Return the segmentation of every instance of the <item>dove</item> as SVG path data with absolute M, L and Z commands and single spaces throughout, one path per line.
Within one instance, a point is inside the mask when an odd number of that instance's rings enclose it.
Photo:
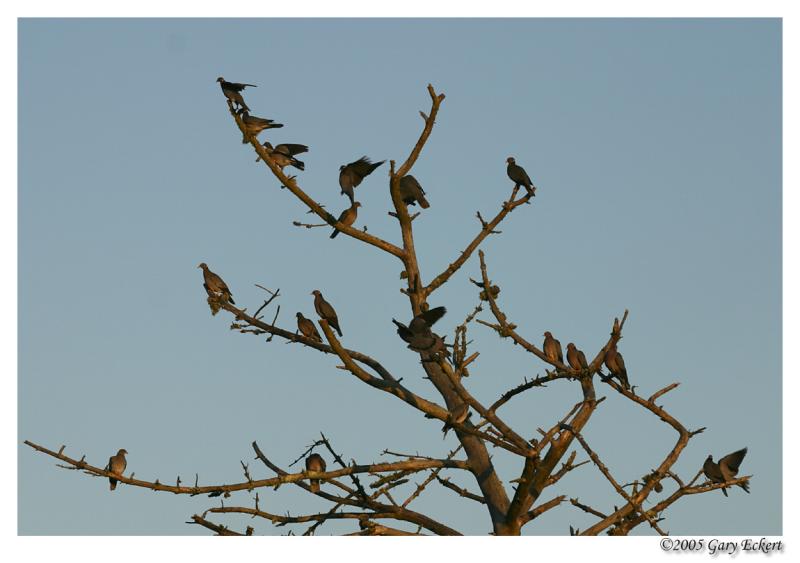
M 536 189 L 525 170 L 520 166 L 515 163 L 514 157 L 508 157 L 507 160 L 508 165 L 507 168 L 507 174 L 510 179 L 515 182 L 515 187 L 524 186 L 527 191 L 528 195 L 535 196 L 535 191 Z
M 706 477 L 714 483 L 723 483 L 734 479 L 738 473 L 739 467 L 747 452 L 747 447 L 722 457 L 716 464 L 713 460 L 712 455 L 708 455 L 703 465 L 703 471 Z M 738 485 L 748 493 L 750 492 L 748 483 L 738 483 Z M 728 494 L 723 486 L 722 491 L 727 498 Z
M 241 118 L 245 128 L 245 132 L 242 143 L 245 144 L 248 142 L 248 135 L 256 136 L 264 130 L 274 128 L 281 128 L 285 125 L 279 123 L 275 123 L 274 120 L 253 116 L 252 117 L 246 109 L 241 112 Z
M 463 424 L 470 414 L 468 403 L 462 402 L 451 411 L 448 416 L 448 421 L 444 425 L 442 429 L 444 436 L 446 436 L 453 423 Z
M 581 350 L 577 349 L 574 343 L 568 343 L 567 348 L 567 357 L 569 365 L 574 369 L 579 371 L 589 368 L 584 354 Z
M 315 296 L 314 304 L 316 312 L 320 317 L 328 322 L 330 326 L 336 330 L 340 337 L 343 337 L 342 332 L 339 327 L 338 318 L 336 313 L 332 306 L 325 300 L 319 290 L 315 290 L 311 293 Z
M 414 205 L 418 202 L 423 209 L 429 208 L 429 203 L 424 196 L 425 192 L 417 180 L 411 175 L 407 175 L 400 179 L 399 190 L 402 201 L 407 205 Z
M 224 300 L 230 302 L 231 304 L 235 304 L 230 291 L 225 282 L 216 274 L 208 269 L 208 266 L 203 262 L 197 266 L 203 270 L 204 282 L 204 287 L 209 295 L 221 295 Z
M 272 144 L 267 140 L 263 145 L 267 153 L 277 166 L 282 170 L 288 165 L 290 165 L 304 172 L 305 163 L 295 158 L 295 155 L 309 151 L 308 146 L 300 144 L 279 144 L 273 148 Z M 255 162 L 261 161 L 260 155 Z
M 436 352 L 444 349 L 443 339 L 431 331 L 431 326 L 444 316 L 446 309 L 445 307 L 437 307 L 417 315 L 407 326 L 394 319 L 391 320 L 397 327 L 397 334 L 408 344 L 408 348 L 416 352 Z
M 356 221 L 357 217 L 357 208 L 362 205 L 357 201 L 352 203 L 351 207 L 344 210 L 340 215 L 337 221 L 347 226 L 351 226 Z M 331 240 L 338 235 L 340 231 L 336 227 L 330 236 Z
M 237 105 L 241 109 L 245 111 L 249 111 L 240 92 L 246 87 L 256 87 L 256 85 L 243 83 L 226 82 L 223 77 L 218 77 L 216 81 L 220 84 L 222 91 L 226 98 Z
M 306 458 L 305 463 L 306 469 L 307 471 L 326 472 L 326 463 L 322 456 L 316 453 L 313 453 Z M 319 492 L 320 488 L 320 479 L 310 479 L 310 487 L 312 492 Z
M 378 167 L 386 161 L 372 163 L 368 157 L 364 156 L 359 159 L 346 165 L 340 166 L 339 182 L 341 189 L 341 194 L 347 194 L 352 204 L 354 201 L 354 188 L 358 186 L 363 180 L 367 176 L 373 172 Z
M 116 455 L 110 457 L 106 470 L 111 472 L 119 476 L 121 476 L 126 468 L 127 463 L 125 456 L 128 452 L 124 449 L 119 449 Z M 118 482 L 115 478 L 109 476 L 110 490 L 115 490 Z
M 605 355 L 604 362 L 609 371 L 612 375 L 617 377 L 624 388 L 630 390 L 630 385 L 627 377 L 627 373 L 622 355 L 616 350 L 616 344 L 607 350 Z
M 563 363 L 563 354 L 560 342 L 552 336 L 551 332 L 547 331 L 544 334 L 543 351 L 548 360 L 552 362 L 559 361 L 557 362 Z
M 313 322 L 309 319 L 304 317 L 302 313 L 298 312 L 296 313 L 298 329 L 305 337 L 322 343 L 322 339 Z

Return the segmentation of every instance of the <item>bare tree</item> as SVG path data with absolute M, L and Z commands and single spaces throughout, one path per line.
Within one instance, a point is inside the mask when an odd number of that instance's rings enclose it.
M 408 388 L 373 356 L 343 346 L 327 319 L 318 320 L 324 340 L 313 330 L 311 336 L 277 325 L 279 305 L 269 323 L 262 314 L 280 295 L 276 290 L 252 315 L 233 304 L 222 279 L 206 285 L 209 306 L 214 314 L 224 309 L 234 317 L 232 328 L 243 333 L 265 334 L 305 345 L 297 349 L 336 355 L 346 370 L 369 387 L 389 394 L 454 431 L 459 446 L 441 457 L 383 451 L 397 461 L 373 464 L 346 463 L 325 435 L 300 455 L 292 465 L 318 450 L 334 461 L 336 467 L 290 473 L 268 458 L 254 441 L 252 445 L 256 458 L 276 475 L 266 479 L 252 479 L 248 464 L 241 463 L 246 479 L 240 483 L 205 485 L 186 485 L 178 478 L 173 485 L 121 475 L 64 454 L 64 445 L 56 452 L 26 440 L 28 446 L 64 462 L 63 467 L 117 480 L 128 485 L 178 494 L 229 498 L 235 491 L 256 491 L 253 506 L 213 506 L 190 520 L 221 535 L 252 535 L 252 526 L 239 533 L 209 519 L 211 514 L 236 513 L 257 517 L 278 526 L 308 524 L 303 533 L 314 534 L 324 522 L 348 518 L 359 523 L 352 535 L 459 535 L 459 531 L 409 506 L 431 486 L 441 486 L 485 508 L 494 535 L 519 535 L 524 526 L 567 500 L 566 494 L 547 498 L 546 491 L 574 469 L 592 463 L 621 500 L 612 509 L 599 510 L 571 497 L 568 504 L 597 518 L 586 530 L 569 529 L 574 535 L 624 535 L 644 523 L 660 534 L 666 534 L 659 523 L 665 510 L 682 497 L 748 482 L 749 475 L 721 482 L 699 481 L 702 471 L 684 481 L 672 469 L 692 437 L 705 429 L 689 430 L 656 401 L 680 384 L 672 383 L 644 398 L 621 377 L 616 381 L 601 368 L 621 338 L 628 312 L 613 320 L 607 343 L 588 361 L 568 350 L 568 361 L 533 344 L 521 334 L 532 329 L 513 322 L 498 303 L 500 288 L 490 277 L 485 255 L 479 247 L 515 209 L 532 202 L 534 191 L 518 197 L 520 186 L 515 186 L 494 217 L 487 221 L 478 213 L 480 227 L 474 237 L 441 272 L 425 284 L 416 256 L 413 223 L 417 214 L 410 214 L 401 192 L 401 180 L 410 173 L 431 134 L 445 95 L 428 86 L 431 104 L 428 114 L 420 112 L 425 126 L 407 158 L 399 167 L 390 160 L 390 194 L 402 241 L 399 246 L 334 217 L 300 187 L 295 177 L 286 176 L 271 147 L 261 146 L 229 99 L 229 110 L 240 131 L 279 182 L 325 223 L 315 225 L 296 222 L 297 227 L 333 226 L 342 233 L 395 257 L 403 264 L 404 293 L 408 299 L 412 316 L 423 324 L 400 325 L 399 333 L 409 342 L 420 333 L 429 344 L 409 344 L 418 355 L 434 396 L 426 397 Z M 581 433 L 605 398 L 597 398 L 595 386 L 598 382 L 661 420 L 677 433 L 676 441 L 655 468 L 642 468 L 643 478 L 632 483 L 620 483 Z M 477 322 L 546 364 L 545 373 L 504 392 L 488 407 L 469 393 L 464 378 L 480 352 L 471 350 L 467 330 Z M 429 298 L 455 275 L 478 249 L 481 280 L 475 280 L 477 305 L 456 329 L 452 344 L 447 344 L 424 321 Z M 546 383 L 578 384 L 583 399 L 575 405 L 566 405 L 564 417 L 544 426 L 515 429 L 501 418 L 501 407 L 529 391 L 544 392 Z M 260 505 L 261 493 L 290 483 L 330 503 L 328 511 L 291 517 L 266 511 Z M 488 450 L 490 446 L 518 459 L 522 469 L 510 488 L 501 482 Z M 444 471 L 470 473 L 478 490 L 471 491 L 452 483 Z M 644 504 L 654 492 L 661 493 L 664 479 L 674 481 L 676 490 L 645 509 Z M 311 478 L 331 485 L 323 491 L 310 485 Z M 489 318 L 479 318 L 488 303 Z M 586 453 L 587 459 L 576 462 L 579 452 Z M 471 420 L 473 410 L 480 419 Z M 414 483 L 412 477 L 425 477 Z

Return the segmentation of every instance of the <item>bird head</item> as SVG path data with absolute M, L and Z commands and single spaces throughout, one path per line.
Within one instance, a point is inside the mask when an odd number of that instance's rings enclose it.
M 515 158 L 513 157 L 508 157 L 506 161 L 507 163 L 511 164 L 515 164 Z
M 355 208 L 361 207 L 361 203 L 356 201 L 357 202 L 354 202 L 352 206 Z
M 225 81 L 223 77 L 220 76 L 215 80 L 219 83 L 221 83 Z
M 712 462 L 713 464 L 713 455 L 711 454 L 709 454 L 706 459 L 706 462 Z
M 567 349 L 570 350 L 575 349 L 575 347 L 574 343 L 571 343 L 571 342 L 567 344 Z
M 303 317 L 302 313 L 301 312 L 297 312 L 296 315 L 297 318 L 299 319 Z
M 310 295 L 321 296 L 321 292 L 318 290 L 313 290 Z
M 545 331 L 543 335 L 548 338 L 552 337 L 552 335 L 550 331 Z
M 208 268 L 207 264 L 205 262 L 201 262 L 197 267 L 197 268 L 206 269 Z
M 345 169 L 345 165 L 341 165 L 339 169 L 341 171 L 343 171 Z
M 118 455 L 126 455 L 128 453 L 127 450 L 123 449 L 120 449 L 117 454 Z

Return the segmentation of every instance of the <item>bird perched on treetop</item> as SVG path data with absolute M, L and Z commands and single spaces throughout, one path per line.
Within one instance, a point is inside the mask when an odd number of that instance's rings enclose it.
M 277 166 L 283 170 L 285 166 L 290 165 L 300 170 L 304 170 L 304 162 L 295 158 L 295 155 L 303 153 L 309 150 L 308 146 L 300 144 L 280 144 L 273 148 L 272 144 L 268 141 L 263 143 L 267 153 Z M 260 155 L 255 161 L 261 161 Z
M 338 222 L 342 223 L 347 226 L 351 226 L 356 221 L 357 217 L 357 208 L 362 205 L 358 202 L 353 202 L 351 206 L 343 211 L 338 218 Z M 330 237 L 332 239 L 336 237 L 340 231 L 335 228 Z
M 264 130 L 274 128 L 282 128 L 284 124 L 276 123 L 270 119 L 262 118 L 250 115 L 248 110 L 243 110 L 241 113 L 241 118 L 244 125 L 246 133 L 243 137 L 242 143 L 244 144 L 248 142 L 247 136 L 250 135 L 256 136 Z
M 552 362 L 557 361 L 563 364 L 563 354 L 560 342 L 552 336 L 551 332 L 547 331 L 544 334 L 543 351 L 548 360 Z
M 305 337 L 322 343 L 322 339 L 313 322 L 309 319 L 304 317 L 300 311 L 296 313 L 298 329 Z
M 126 468 L 127 464 L 125 456 L 128 452 L 124 449 L 119 449 L 116 455 L 110 457 L 106 470 L 111 472 L 119 476 L 121 476 Z M 112 477 L 109 477 L 110 486 L 110 490 L 115 490 L 118 480 Z
M 334 309 L 323 297 L 319 290 L 314 290 L 312 293 L 315 297 L 314 303 L 315 309 L 319 316 L 328 322 L 330 326 L 336 330 L 341 338 L 343 335 L 339 327 L 338 317 Z
M 588 364 L 584 354 L 581 350 L 577 349 L 574 343 L 568 343 L 567 348 L 567 357 L 569 365 L 576 370 L 583 370 L 588 368 Z
M 216 81 L 220 84 L 222 91 L 226 98 L 243 110 L 249 111 L 248 107 L 245 103 L 243 98 L 240 92 L 246 87 L 256 87 L 256 85 L 250 84 L 229 82 L 225 81 L 223 77 L 218 77 Z
M 739 467 L 747 452 L 747 447 L 722 457 L 718 463 L 713 462 L 712 454 L 708 455 L 703 465 L 703 471 L 706 477 L 714 483 L 722 483 L 733 480 L 738 473 Z M 749 484 L 745 482 L 737 485 L 749 493 Z M 726 497 L 728 496 L 725 486 L 722 491 Z
M 417 201 L 423 209 L 429 208 L 429 204 L 424 195 L 426 193 L 414 176 L 410 175 L 407 175 L 400 179 L 399 188 L 400 196 L 403 202 L 407 205 L 416 205 Z
M 437 307 L 416 315 L 407 326 L 393 319 L 391 320 L 397 327 L 397 334 L 408 344 L 408 348 L 416 352 L 437 352 L 444 349 L 447 354 L 442 338 L 432 332 L 431 328 L 446 312 L 446 307 Z
M 359 159 L 346 165 L 340 166 L 339 182 L 341 189 L 341 194 L 347 194 L 352 204 L 354 201 L 354 188 L 358 186 L 363 180 L 367 176 L 373 172 L 378 167 L 382 165 L 385 161 L 373 163 L 368 157 L 364 156 Z
M 203 270 L 204 281 L 203 285 L 209 295 L 214 296 L 221 296 L 226 301 L 235 304 L 230 291 L 227 285 L 220 276 L 209 270 L 207 264 L 203 262 L 197 266 Z
M 615 344 L 606 351 L 604 359 L 605 364 L 612 376 L 616 376 L 619 380 L 621 384 L 625 389 L 630 390 L 630 385 L 627 377 L 627 373 L 623 357 L 618 351 Z
M 322 456 L 316 453 L 313 453 L 306 458 L 305 463 L 306 469 L 307 471 L 326 472 L 326 463 Z M 312 492 L 318 492 L 320 489 L 320 479 L 310 479 L 310 487 Z
M 520 166 L 515 163 L 514 157 L 508 157 L 507 160 L 508 165 L 507 168 L 507 174 L 510 179 L 515 182 L 515 187 L 520 186 L 524 186 L 527 191 L 528 195 L 535 196 L 535 191 L 536 189 L 525 170 Z

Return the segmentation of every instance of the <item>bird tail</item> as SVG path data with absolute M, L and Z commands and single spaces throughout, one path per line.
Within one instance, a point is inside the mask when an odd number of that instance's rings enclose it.
M 233 299 L 231 294 L 229 293 L 228 292 L 225 296 L 227 299 L 231 304 L 235 304 L 235 302 Z
M 337 229 L 336 228 L 330 236 L 331 239 L 335 238 L 337 236 L 340 231 Z
M 334 323 L 330 323 L 337 332 L 340 338 L 344 335 L 343 334 L 338 324 L 338 322 Z
M 284 125 L 279 123 L 271 123 L 266 127 L 267 129 L 274 128 L 280 128 L 284 127 Z
M 110 490 L 112 491 L 116 489 L 117 481 L 116 479 L 111 478 L 109 479 L 110 483 Z
M 302 161 L 295 159 L 294 158 L 291 164 L 296 168 L 302 171 L 304 171 L 305 167 L 304 161 L 303 163 Z
M 320 480 L 318 479 L 311 479 L 310 482 L 310 487 L 311 491 L 315 493 L 320 491 Z
M 430 207 L 429 203 L 423 195 L 419 195 L 417 199 L 420 205 L 423 209 L 426 209 Z
M 747 493 L 750 494 L 749 485 L 747 482 L 737 484 Z
M 722 491 L 725 496 L 728 497 L 728 494 L 725 487 L 724 487 L 720 489 L 722 490 Z

